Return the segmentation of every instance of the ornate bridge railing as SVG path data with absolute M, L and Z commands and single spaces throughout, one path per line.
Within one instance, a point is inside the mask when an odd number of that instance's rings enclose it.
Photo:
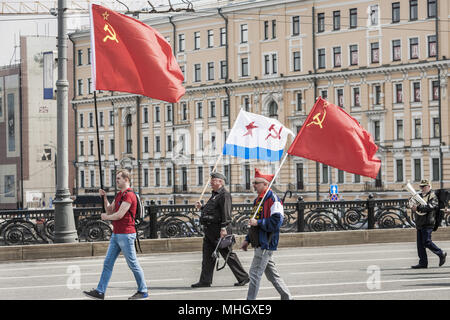
M 411 228 L 415 226 L 411 213 L 407 208 L 407 199 L 384 200 L 375 200 L 371 199 L 355 201 L 323 202 L 304 202 L 300 197 L 297 202 L 284 203 L 284 210 L 285 216 L 280 232 L 299 232 L 352 230 L 384 228 Z M 157 205 L 153 203 L 145 208 L 146 216 L 138 225 L 138 233 L 140 238 L 169 238 L 203 236 L 203 228 L 200 222 L 200 212 L 195 209 L 193 205 Z M 54 239 L 54 210 L 34 210 L 0 211 L 0 245 L 14 245 L 48 243 L 52 243 Z M 74 208 L 75 220 L 79 241 L 108 241 L 112 233 L 112 225 L 100 219 L 101 208 Z M 251 215 L 252 204 L 233 204 L 232 209 L 232 229 L 235 234 L 246 234 L 248 229 L 248 221 Z M 450 214 L 446 213 L 443 220 L 442 225 L 450 226 Z

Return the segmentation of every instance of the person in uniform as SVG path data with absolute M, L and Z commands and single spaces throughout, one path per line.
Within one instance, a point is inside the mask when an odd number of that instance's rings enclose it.
M 249 232 L 242 244 L 242 249 L 246 252 L 250 242 L 254 250 L 254 255 L 249 272 L 250 276 L 250 280 L 247 297 L 247 300 L 255 300 L 259 290 L 260 283 L 263 273 L 279 293 L 282 300 L 291 300 L 292 297 L 288 288 L 278 272 L 272 257 L 278 246 L 280 228 L 283 222 L 284 214 L 283 206 L 280 199 L 271 189 L 267 190 L 274 175 L 262 174 L 259 169 L 255 169 L 255 178 L 253 182 L 253 186 L 258 195 L 254 202 L 254 212 L 259 208 L 255 217 L 249 220 Z M 261 207 L 259 205 L 262 201 Z
M 431 185 L 428 180 L 422 180 L 420 184 L 421 192 L 418 194 L 428 203 L 425 205 L 412 204 L 411 208 L 415 215 L 415 221 L 417 232 L 417 248 L 419 259 L 419 264 L 410 267 L 414 269 L 427 268 L 428 264 L 426 249 L 427 248 L 439 257 L 439 266 L 441 266 L 445 263 L 447 254 L 448 253 L 444 252 L 433 243 L 431 237 L 432 232 L 435 225 L 435 209 L 438 208 L 438 199 L 434 192 L 431 191 Z
M 200 223 L 204 226 L 204 232 L 202 256 L 202 268 L 199 282 L 191 285 L 192 288 L 206 287 L 210 287 L 212 282 L 214 269 L 216 260 L 212 255 L 215 250 L 219 240 L 229 234 L 231 234 L 231 215 L 232 203 L 231 194 L 224 188 L 226 178 L 223 174 L 216 172 L 212 172 L 210 184 L 212 189 L 212 193 L 211 197 L 204 206 L 199 202 L 196 203 L 196 208 L 201 211 Z M 234 286 L 243 286 L 249 282 L 249 278 L 248 274 L 244 269 L 236 253 L 232 252 L 230 246 L 219 250 L 220 254 L 225 258 L 229 255 L 227 260 L 227 264 L 238 281 Z

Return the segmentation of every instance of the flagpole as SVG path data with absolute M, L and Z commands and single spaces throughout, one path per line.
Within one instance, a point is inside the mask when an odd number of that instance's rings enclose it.
M 281 168 L 286 160 L 288 155 L 288 153 L 286 153 L 276 172 L 267 189 L 254 214 L 252 218 L 253 219 L 254 219 L 259 210 L 261 206 L 264 201 L 264 199 L 266 196 L 276 178 L 279 173 L 281 169 Z
M 96 131 L 97 140 L 98 154 L 99 171 L 100 181 L 100 189 L 103 189 L 103 178 L 102 171 L 101 156 L 101 152 L 99 135 L 98 116 L 97 108 L 96 89 L 94 92 L 94 105 L 95 111 Z M 104 203 L 104 199 L 102 196 L 102 202 L 103 212 L 106 212 Z
M 203 190 L 200 197 L 198 201 L 199 202 L 201 201 L 203 197 L 207 187 L 210 182 L 211 178 L 210 174 L 207 182 L 204 186 Z M 221 153 L 215 164 L 214 168 L 213 168 L 212 172 L 215 172 L 216 170 L 216 168 L 219 162 L 221 161 L 223 154 Z

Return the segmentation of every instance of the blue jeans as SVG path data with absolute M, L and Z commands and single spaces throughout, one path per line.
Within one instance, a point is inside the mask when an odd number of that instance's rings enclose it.
M 105 293 L 110 279 L 115 262 L 121 251 L 122 252 L 126 260 L 129 267 L 133 273 L 137 283 L 139 292 L 148 292 L 143 271 L 137 259 L 134 243 L 136 237 L 136 233 L 128 234 L 114 234 L 113 232 L 104 262 L 102 274 L 96 290 L 101 293 Z

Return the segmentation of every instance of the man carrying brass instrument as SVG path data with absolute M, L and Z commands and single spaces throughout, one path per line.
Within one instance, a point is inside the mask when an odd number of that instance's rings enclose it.
M 416 201 L 410 201 L 410 207 L 415 216 L 415 221 L 417 232 L 417 247 L 419 259 L 419 264 L 410 267 L 414 269 L 427 268 L 428 264 L 426 249 L 427 248 L 440 257 L 439 258 L 439 266 L 442 266 L 445 262 L 447 253 L 443 251 L 434 244 L 431 239 L 431 234 L 435 225 L 435 211 L 438 207 L 438 199 L 434 192 L 431 192 L 431 185 L 428 180 L 421 180 L 420 185 L 421 191 L 419 194 L 427 204 L 420 204 Z

